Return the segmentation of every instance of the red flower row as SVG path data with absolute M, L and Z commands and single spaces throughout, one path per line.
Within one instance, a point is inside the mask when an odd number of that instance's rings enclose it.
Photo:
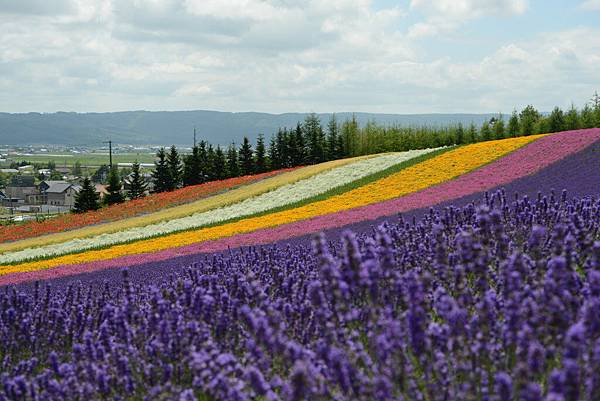
M 282 169 L 260 174 L 238 177 L 186 187 L 170 192 L 152 194 L 143 198 L 109 206 L 96 211 L 79 214 L 65 214 L 58 217 L 41 222 L 31 221 L 15 226 L 0 226 L 0 242 L 12 241 L 79 228 L 90 225 L 124 219 L 191 202 L 214 194 L 276 175 L 294 169 Z

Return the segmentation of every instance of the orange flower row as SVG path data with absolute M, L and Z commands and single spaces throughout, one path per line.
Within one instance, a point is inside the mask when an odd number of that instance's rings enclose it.
M 276 175 L 293 169 L 291 169 L 283 169 L 255 175 L 245 176 L 210 182 L 194 186 L 190 186 L 173 191 L 150 195 L 141 199 L 133 200 L 103 208 L 99 210 L 80 214 L 65 214 L 42 222 L 30 221 L 18 226 L 0 226 L 0 243 L 17 240 L 84 227 L 90 225 L 114 221 L 153 212 L 158 210 L 191 202 L 214 194 Z

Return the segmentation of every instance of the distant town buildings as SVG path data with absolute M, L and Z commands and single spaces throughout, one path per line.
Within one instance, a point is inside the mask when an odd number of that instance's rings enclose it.
M 105 183 L 108 177 L 109 169 L 106 163 L 98 155 L 105 156 L 108 163 L 108 153 L 100 153 L 101 149 L 76 146 L 40 146 L 34 145 L 12 146 L 0 148 L 0 224 L 5 220 L 20 221 L 37 218 L 37 214 L 52 214 L 65 213 L 74 207 L 76 197 L 81 188 L 79 184 L 83 176 L 90 176 L 93 184 L 102 201 L 108 193 Z M 153 148 L 115 145 L 112 154 L 139 152 L 154 155 Z M 153 178 L 148 171 L 154 167 L 154 163 L 142 162 L 140 166 L 146 170 L 142 172 L 148 192 L 153 189 Z M 127 171 L 132 167 L 134 163 L 114 162 L 116 166 Z M 122 179 L 124 193 L 129 187 L 129 177 L 125 175 Z M 49 158 L 47 162 L 41 161 L 39 154 Z M 81 154 L 83 163 L 78 162 L 79 156 L 73 156 Z
M 75 198 L 81 187 L 80 185 L 60 180 L 51 180 L 43 181 L 36 185 L 34 176 L 17 174 L 12 176 L 8 185 L 2 191 L 0 197 L 0 202 L 3 207 L 18 207 L 39 205 L 60 206 L 68 209 L 72 208 L 75 202 Z
M 22 204 L 26 201 L 28 196 L 38 194 L 38 189 L 35 184 L 35 180 L 34 176 L 30 175 L 22 175 L 19 174 L 11 176 L 10 181 L 5 190 L 7 197 L 15 199 L 22 200 Z

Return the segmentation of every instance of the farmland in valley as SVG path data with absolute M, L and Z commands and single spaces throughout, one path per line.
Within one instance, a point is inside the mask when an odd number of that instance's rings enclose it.
M 78 161 L 84 167 L 88 166 L 92 167 L 96 167 L 109 164 L 109 157 L 108 153 L 70 153 L 50 154 L 37 153 L 31 154 L 11 154 L 2 165 L 7 166 L 12 162 L 20 163 L 25 162 L 33 164 L 46 165 L 50 162 L 54 162 L 56 166 L 63 167 L 73 167 Z M 139 153 L 113 153 L 113 163 L 132 163 L 136 161 L 140 163 L 154 163 L 155 153 L 141 152 Z

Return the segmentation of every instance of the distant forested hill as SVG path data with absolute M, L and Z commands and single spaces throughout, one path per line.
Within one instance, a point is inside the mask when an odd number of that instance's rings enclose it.
M 188 145 L 192 143 L 192 136 L 194 125 L 197 130 L 198 140 L 203 139 L 215 144 L 227 144 L 233 141 L 239 143 L 243 136 L 248 136 L 253 142 L 257 135 L 263 133 L 267 139 L 281 127 L 292 127 L 305 118 L 307 113 L 296 113 L 274 114 L 251 112 L 236 113 L 198 110 L 200 111 L 135 111 L 104 113 L 73 113 L 69 112 L 47 113 L 0 113 L 0 144 L 64 144 L 98 146 L 103 141 L 110 139 L 117 143 L 132 144 L 165 144 Z M 493 114 L 388 114 L 354 113 L 361 126 L 371 120 L 384 125 L 420 126 L 425 125 L 435 126 L 461 122 L 467 124 L 473 122 L 479 125 L 486 119 L 492 118 Z M 350 119 L 353 113 L 335 113 L 339 120 Z M 331 114 L 318 114 L 325 126 Z

